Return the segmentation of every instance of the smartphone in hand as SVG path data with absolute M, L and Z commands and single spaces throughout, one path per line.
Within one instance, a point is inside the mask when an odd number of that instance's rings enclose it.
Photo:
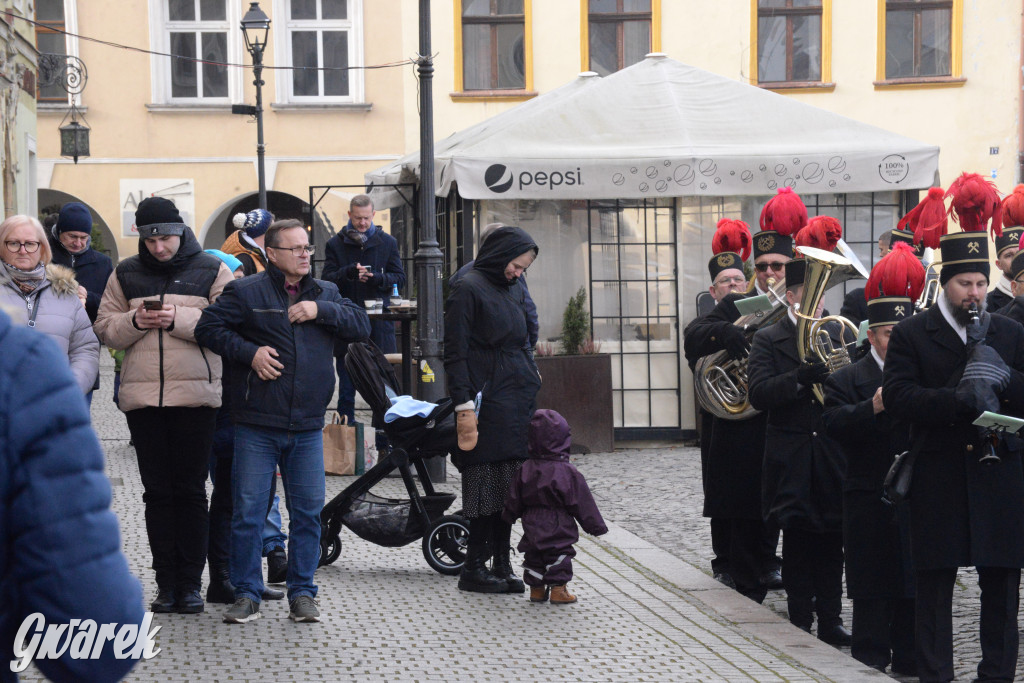
M 148 311 L 158 311 L 163 310 L 163 303 L 159 300 L 144 300 L 143 305 L 144 309 Z

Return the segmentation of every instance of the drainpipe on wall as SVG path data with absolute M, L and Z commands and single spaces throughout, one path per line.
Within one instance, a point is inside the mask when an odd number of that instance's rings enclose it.
M 1018 168 L 1017 183 L 1024 183 L 1024 5 L 1022 5 L 1020 38 L 1021 44 L 1019 49 L 1020 59 L 1018 79 Z

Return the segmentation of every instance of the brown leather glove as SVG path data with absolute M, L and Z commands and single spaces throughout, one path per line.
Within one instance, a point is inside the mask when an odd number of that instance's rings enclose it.
M 456 414 L 456 424 L 458 440 L 458 446 L 460 450 L 469 451 L 474 449 L 477 443 L 478 436 L 477 425 L 477 418 L 473 409 L 458 411 Z

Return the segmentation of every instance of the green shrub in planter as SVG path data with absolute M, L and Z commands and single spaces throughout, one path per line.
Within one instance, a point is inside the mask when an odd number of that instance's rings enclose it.
M 585 287 L 581 286 L 576 295 L 570 298 L 563 315 L 562 340 L 563 353 L 567 355 L 580 355 L 585 343 L 590 337 L 590 321 L 586 303 L 587 296 Z

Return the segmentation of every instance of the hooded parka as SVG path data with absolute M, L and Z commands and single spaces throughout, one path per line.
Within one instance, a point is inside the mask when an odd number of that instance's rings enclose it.
M 517 227 L 506 226 L 495 230 L 485 242 L 475 261 L 474 266 L 448 298 L 445 316 L 444 362 L 450 396 L 456 405 L 474 400 L 478 393 L 482 396 L 478 418 L 478 443 L 472 451 L 460 451 L 461 465 L 466 466 L 524 458 L 527 451 L 527 434 L 541 380 L 529 346 L 527 321 L 523 306 L 523 290 L 517 279 L 507 280 L 503 271 L 512 260 L 529 251 L 537 252 L 537 245 L 526 232 Z
M 510 524 L 522 516 L 524 534 L 518 546 L 520 552 L 544 555 L 576 555 L 572 546 L 579 540 L 577 519 L 587 533 L 597 536 L 609 531 L 583 476 L 569 458 L 571 439 L 569 427 L 562 416 L 551 410 L 537 410 L 533 417 L 529 438 L 530 459 L 524 462 L 512 481 L 503 512 L 503 520 Z

